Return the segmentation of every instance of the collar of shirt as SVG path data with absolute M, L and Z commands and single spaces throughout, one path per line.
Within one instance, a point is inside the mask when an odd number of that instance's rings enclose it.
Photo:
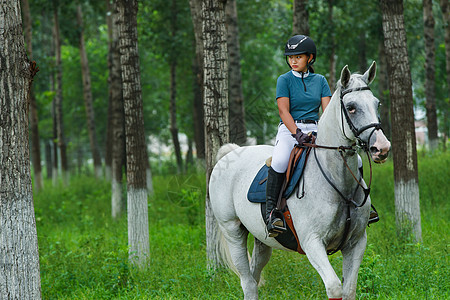
M 302 78 L 302 74 L 303 73 L 303 79 L 304 78 L 308 77 L 310 73 L 309 72 L 309 71 L 304 73 L 302 72 L 302 73 L 300 73 L 296 71 L 292 70 L 293 75 L 297 77 Z

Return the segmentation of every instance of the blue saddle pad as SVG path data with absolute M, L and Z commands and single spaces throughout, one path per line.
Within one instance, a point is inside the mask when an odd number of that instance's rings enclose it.
M 250 202 L 259 203 L 266 203 L 266 185 L 269 167 L 265 163 L 255 177 L 248 191 L 247 197 Z M 287 198 L 291 195 L 300 179 L 303 173 L 307 155 L 306 149 L 302 153 L 300 159 L 298 159 L 297 164 L 294 168 L 294 171 L 290 181 L 283 195 L 283 197 Z

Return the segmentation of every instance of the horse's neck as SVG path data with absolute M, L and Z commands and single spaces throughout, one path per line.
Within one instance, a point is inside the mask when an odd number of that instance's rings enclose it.
M 336 147 L 341 146 L 349 146 L 353 144 L 353 141 L 349 140 L 344 134 L 342 128 L 343 127 L 339 97 L 337 95 L 339 91 L 337 91 L 328 105 L 319 122 L 316 144 L 320 145 Z M 354 183 L 354 180 L 345 163 L 339 151 L 335 150 L 317 149 L 317 153 L 320 163 L 327 166 L 327 172 L 332 175 L 337 184 L 341 185 L 345 185 Z M 343 153 L 343 154 L 348 166 L 356 176 L 357 173 L 358 160 L 356 154 L 348 151 Z
M 324 112 L 321 117 L 318 126 L 318 131 L 317 144 L 321 145 L 334 146 L 348 146 L 353 143 L 344 135 L 342 128 L 342 120 L 340 102 L 338 96 L 339 90 L 334 93 L 334 94 L 329 104 Z

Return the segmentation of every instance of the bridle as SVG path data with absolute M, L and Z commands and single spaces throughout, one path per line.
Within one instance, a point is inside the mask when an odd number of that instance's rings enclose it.
M 372 123 L 362 127 L 358 129 L 356 127 L 351 120 L 343 102 L 344 96 L 352 92 L 368 90 L 370 91 L 370 86 L 365 86 L 357 88 L 349 89 L 342 89 L 340 94 L 341 114 L 342 130 L 345 137 L 350 140 L 346 135 L 343 121 L 343 116 L 345 116 L 346 121 L 352 132 L 358 141 L 359 146 L 366 152 L 369 152 L 368 144 L 373 134 L 377 130 L 382 129 L 380 122 L 376 123 Z M 360 138 L 360 134 L 369 128 L 373 128 L 373 129 L 368 138 L 366 143 Z
M 342 248 L 347 239 L 351 222 L 351 218 L 350 205 L 354 206 L 355 209 L 364 206 L 370 193 L 372 178 L 372 167 L 371 160 L 369 156 L 369 149 L 368 144 L 373 134 L 377 130 L 381 129 L 381 122 L 369 124 L 358 129 L 352 122 L 344 105 L 343 101 L 343 97 L 349 93 L 367 90 L 371 89 L 367 86 L 357 88 L 341 90 L 340 96 L 341 112 L 342 131 L 345 137 L 349 140 L 351 140 L 345 133 L 345 129 L 343 121 L 345 116 L 347 123 L 358 142 L 359 146 L 363 149 L 367 156 L 369 161 L 370 171 L 370 177 L 368 185 L 366 189 L 361 183 L 362 177 L 358 180 L 353 172 L 348 165 L 347 161 L 345 158 L 344 153 L 348 151 L 354 154 L 356 150 L 355 149 L 356 143 L 354 143 L 350 146 L 341 146 L 335 147 L 318 145 L 313 142 L 311 143 L 305 143 L 304 146 L 313 148 L 314 156 L 317 164 L 322 174 L 326 180 L 345 202 L 347 214 L 343 238 L 342 239 L 338 247 L 327 252 L 328 255 L 334 254 Z M 316 150 L 315 148 L 319 148 L 338 151 L 346 167 L 350 172 L 357 184 L 356 188 L 351 197 L 346 197 L 336 186 L 326 174 L 317 157 Z M 356 203 L 354 199 L 355 196 L 359 187 L 361 187 L 365 196 L 361 204 Z M 366 143 L 360 137 L 361 133 L 370 128 L 374 128 L 373 129 L 369 136 Z

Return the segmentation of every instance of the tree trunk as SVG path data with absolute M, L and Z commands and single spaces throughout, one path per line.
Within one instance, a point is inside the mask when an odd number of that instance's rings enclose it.
M 415 134 L 413 104 L 411 73 L 408 58 L 403 12 L 403 0 L 380 0 L 383 16 L 383 25 L 384 39 L 389 69 L 392 128 L 392 143 L 394 166 L 396 221 L 398 233 L 402 236 L 412 235 L 416 242 L 422 241 L 419 191 L 418 180 L 417 157 Z
M 331 51 L 329 59 L 329 78 L 328 80 L 331 93 L 334 93 L 336 82 L 336 67 L 335 40 L 334 36 L 335 36 L 334 32 L 333 15 L 333 0 L 328 0 L 328 15 L 329 29 L 328 27 L 329 35 L 330 37 L 329 42 L 331 46 Z
M 30 91 L 29 96 L 28 102 L 30 105 L 30 119 L 31 141 L 31 154 L 34 173 L 35 186 L 35 190 L 38 191 L 42 189 L 43 185 L 42 169 L 41 165 L 40 144 L 38 124 L 38 118 L 37 105 L 33 86 Z M 25 40 L 29 59 L 32 60 L 33 58 L 32 43 L 32 25 L 30 12 L 28 0 L 21 0 L 23 19 L 24 28 L 25 34 Z
M 52 171 L 53 166 L 52 161 L 52 142 L 50 141 L 46 141 L 44 142 L 45 146 L 45 162 L 47 173 L 47 179 L 51 179 L 52 177 Z
M 440 5 L 442 13 L 444 19 L 445 33 L 445 45 L 446 67 L 448 95 L 450 95 L 450 0 L 440 0 Z M 444 121 L 445 119 L 443 131 L 444 133 L 443 137 L 444 141 L 444 151 L 446 150 L 447 140 L 450 134 L 449 122 L 450 116 L 450 106 L 447 100 L 447 109 L 444 109 Z
M 220 146 L 221 146 L 229 141 L 228 106 L 228 69 L 225 18 L 225 1 L 203 0 L 202 10 L 203 24 L 204 60 L 204 111 L 206 150 L 206 209 L 205 213 L 206 221 L 206 247 L 208 262 L 208 267 L 213 269 L 218 265 L 217 250 L 213 242 L 217 231 L 217 222 L 213 214 L 210 202 L 209 189 L 209 180 L 214 164 L 215 157 Z
M 229 68 L 229 104 L 230 134 L 229 132 L 231 142 L 241 145 L 245 144 L 247 138 L 246 133 L 244 99 L 242 87 L 241 65 L 240 62 L 241 58 L 240 53 L 238 19 L 236 4 L 236 0 L 228 0 L 226 4 L 227 43 L 228 48 Z
M 177 122 L 176 117 L 176 100 L 177 92 L 176 94 L 177 82 L 176 72 L 177 70 L 177 56 L 180 53 L 170 50 L 169 54 L 170 74 L 170 130 L 174 147 L 177 164 L 178 173 L 181 173 L 183 170 L 183 162 L 178 134 Z M 177 5 L 175 0 L 172 0 L 171 9 L 171 40 L 174 45 L 176 43 L 177 23 Z
M 195 39 L 195 49 L 196 53 L 193 65 L 193 70 L 195 77 L 193 91 L 194 91 L 193 112 L 194 133 L 194 137 L 196 148 L 197 158 L 201 159 L 205 159 L 205 136 L 204 123 L 203 100 L 203 48 L 202 25 L 202 0 L 189 0 L 191 15 L 191 17 L 193 24 Z
M 68 159 L 67 161 L 66 145 L 64 133 L 63 115 L 63 111 L 62 107 L 63 103 L 62 90 L 62 73 L 61 50 L 61 43 L 59 26 L 58 13 L 58 8 L 56 4 L 54 6 L 54 37 L 55 45 L 56 67 L 57 73 L 55 103 L 56 128 L 57 130 L 57 143 L 60 151 L 61 163 L 63 182 L 68 185 L 69 180 Z
M 425 84 L 426 106 L 427 123 L 429 147 L 432 152 L 438 148 L 438 135 L 437 118 L 435 92 L 435 48 L 434 29 L 435 23 L 432 10 L 432 0 L 423 0 L 424 33 L 425 53 Z
M 360 74 L 364 74 L 365 70 L 367 70 L 367 64 L 366 45 L 366 34 L 364 29 L 363 28 L 359 35 L 359 48 L 358 46 L 359 52 L 358 50 L 359 56 L 359 71 L 362 73 Z
M 310 34 L 309 21 L 309 16 L 307 7 L 308 5 L 308 0 L 294 0 L 293 7 L 293 35 L 300 34 L 309 36 Z
M 119 45 L 123 90 L 125 117 L 125 128 L 127 163 L 127 188 L 128 228 L 129 258 L 131 263 L 141 267 L 145 266 L 148 260 L 149 254 L 149 239 L 147 189 L 146 172 L 148 161 L 144 127 L 142 92 L 140 78 L 138 43 L 137 28 L 137 18 L 138 4 L 136 0 L 117 0 Z
M 108 150 L 111 154 L 111 172 L 112 178 L 111 185 L 112 191 L 111 195 L 112 217 L 116 219 L 121 215 L 125 207 L 125 204 L 122 198 L 122 184 L 123 168 L 126 162 L 125 139 L 125 123 L 124 106 L 122 90 L 122 83 L 120 59 L 120 55 L 118 45 L 118 30 L 117 26 L 118 16 L 117 6 L 113 4 L 110 9 L 111 13 L 111 22 L 108 22 L 108 27 L 110 39 L 109 55 L 110 59 L 109 64 L 109 98 L 111 114 L 110 121 L 110 128 L 111 134 L 110 141 L 112 149 Z
M 113 138 L 112 117 L 113 113 L 111 92 L 112 76 L 112 54 L 113 32 L 113 20 L 114 6 L 110 0 L 106 0 L 106 15 L 105 17 L 108 30 L 108 54 L 107 58 L 108 62 L 108 90 L 109 94 L 108 100 L 107 123 L 106 129 L 105 150 L 105 177 L 107 181 L 112 180 L 112 156 Z
M 170 63 L 170 130 L 174 147 L 177 164 L 177 170 L 180 174 L 183 170 L 183 163 L 180 144 L 178 136 L 178 131 L 176 119 L 176 74 L 177 64 L 175 60 Z
M 386 56 L 383 40 L 380 40 L 379 45 L 379 61 L 377 65 L 379 70 L 378 75 L 378 79 L 379 99 L 381 104 L 380 109 L 380 115 L 383 131 L 390 141 L 391 137 L 391 121 L 389 108 L 390 108 L 389 90 L 389 86 Z
M 81 5 L 78 5 L 77 10 L 77 20 L 79 28 L 79 41 L 80 57 L 82 73 L 83 87 L 83 93 L 85 102 L 85 106 L 88 131 L 91 151 L 93 156 L 94 170 L 96 178 L 101 178 L 103 174 L 102 169 L 102 165 L 100 153 L 99 151 L 96 133 L 95 117 L 93 105 L 93 100 L 91 86 L 91 81 L 89 65 L 85 44 L 84 37 L 83 18 Z
M 38 69 L 27 59 L 22 28 L 21 11 L 19 1 L 4 1 L 0 10 L 0 80 L 1 84 L 0 93 L 0 184 L 1 188 L 0 197 L 0 299 L 41 299 L 40 268 L 39 264 L 38 243 L 34 211 L 28 136 L 28 101 L 33 78 Z

